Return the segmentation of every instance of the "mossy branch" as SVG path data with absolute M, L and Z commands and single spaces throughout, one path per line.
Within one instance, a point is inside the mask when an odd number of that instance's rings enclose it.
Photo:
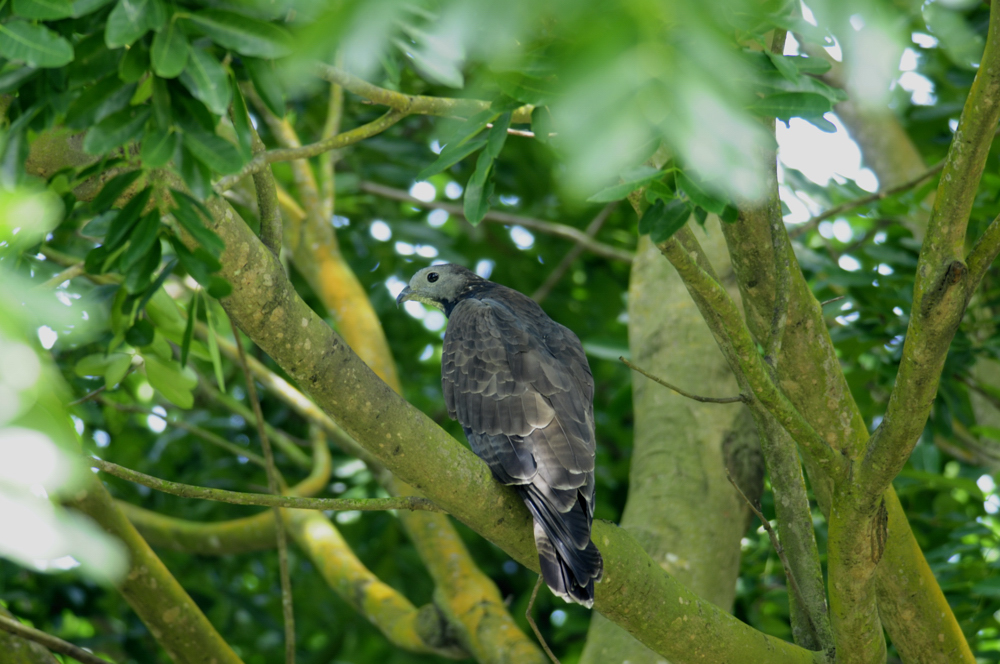
M 318 73 L 320 77 L 376 104 L 387 106 L 401 113 L 411 115 L 426 115 L 452 117 L 469 117 L 490 108 L 490 102 L 472 99 L 459 99 L 406 94 L 379 87 L 365 81 L 337 67 L 319 64 Z M 517 124 L 529 124 L 534 106 L 526 105 L 514 110 L 511 122 Z
M 869 511 L 905 463 L 923 430 L 936 394 L 946 356 L 971 294 L 979 284 L 964 259 L 966 230 L 973 203 L 1000 118 L 1000 11 L 991 11 L 985 50 L 946 159 L 927 232 L 917 265 L 912 312 L 897 376 L 883 420 L 869 442 L 859 478 L 865 504 L 860 507 Z M 975 260 L 975 274 L 984 274 L 988 257 L 995 256 L 999 232 L 992 224 L 970 258 Z
M 806 449 L 826 467 L 831 474 L 839 475 L 846 469 L 841 458 L 816 432 L 772 381 L 768 370 L 737 308 L 721 284 L 702 268 L 681 243 L 679 239 L 682 235 L 686 244 L 698 245 L 689 229 L 685 228 L 669 239 L 656 246 L 675 267 L 688 288 L 713 309 L 709 312 L 702 312 L 711 326 L 714 322 L 710 319 L 717 317 L 722 329 L 717 330 L 717 335 L 724 335 L 735 353 L 740 369 L 757 398 L 800 445 Z

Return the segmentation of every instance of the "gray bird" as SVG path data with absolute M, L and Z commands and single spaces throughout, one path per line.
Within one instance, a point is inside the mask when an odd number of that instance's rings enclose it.
M 533 300 L 514 290 L 482 278 L 461 266 L 446 264 L 420 269 L 397 297 L 397 305 L 410 299 L 441 309 L 449 318 L 442 354 L 442 386 L 449 415 L 460 422 L 474 452 L 487 463 L 497 481 L 515 488 L 533 516 L 535 540 L 543 579 L 555 595 L 592 608 L 595 582 L 603 577 L 603 560 L 591 537 L 594 503 L 595 437 L 593 407 L 594 381 L 583 349 L 575 333 L 552 320 Z

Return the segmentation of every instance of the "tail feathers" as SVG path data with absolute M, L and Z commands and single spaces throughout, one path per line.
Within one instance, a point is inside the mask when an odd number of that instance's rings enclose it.
M 576 602 L 589 608 L 593 605 L 595 581 L 600 581 L 603 575 L 603 560 L 596 546 L 590 539 L 590 518 L 580 520 L 574 515 L 561 513 L 552 508 L 540 493 L 530 485 L 523 485 L 518 488 L 534 518 L 534 534 L 543 579 L 554 594 L 569 602 Z M 581 503 L 577 503 L 570 512 L 578 511 L 586 513 Z

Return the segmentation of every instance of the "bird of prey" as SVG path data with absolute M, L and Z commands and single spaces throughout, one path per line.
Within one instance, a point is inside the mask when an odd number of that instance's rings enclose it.
M 519 492 L 534 520 L 534 536 L 543 578 L 554 595 L 592 608 L 595 582 L 603 576 L 603 558 L 591 538 L 594 503 L 595 440 L 593 406 L 594 381 L 580 341 L 572 331 L 550 319 L 533 300 L 514 290 L 487 280 L 458 265 L 446 264 L 420 269 L 398 295 L 397 304 L 412 299 L 441 309 L 449 318 L 442 354 L 442 385 L 448 413 L 461 424 L 473 450 L 488 465 L 497 480 Z

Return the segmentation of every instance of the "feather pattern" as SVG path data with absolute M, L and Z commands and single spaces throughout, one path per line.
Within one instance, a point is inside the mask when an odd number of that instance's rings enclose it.
M 535 302 L 516 291 L 481 279 L 471 273 L 474 283 L 457 297 L 443 303 L 449 317 L 442 358 L 442 386 L 449 415 L 461 422 L 473 451 L 486 462 L 499 482 L 515 486 L 534 518 L 534 534 L 544 580 L 554 593 L 568 600 L 592 607 L 595 581 L 602 579 L 603 561 L 590 537 L 594 504 L 595 440 L 593 406 L 594 381 L 582 347 L 575 333 L 551 320 Z

